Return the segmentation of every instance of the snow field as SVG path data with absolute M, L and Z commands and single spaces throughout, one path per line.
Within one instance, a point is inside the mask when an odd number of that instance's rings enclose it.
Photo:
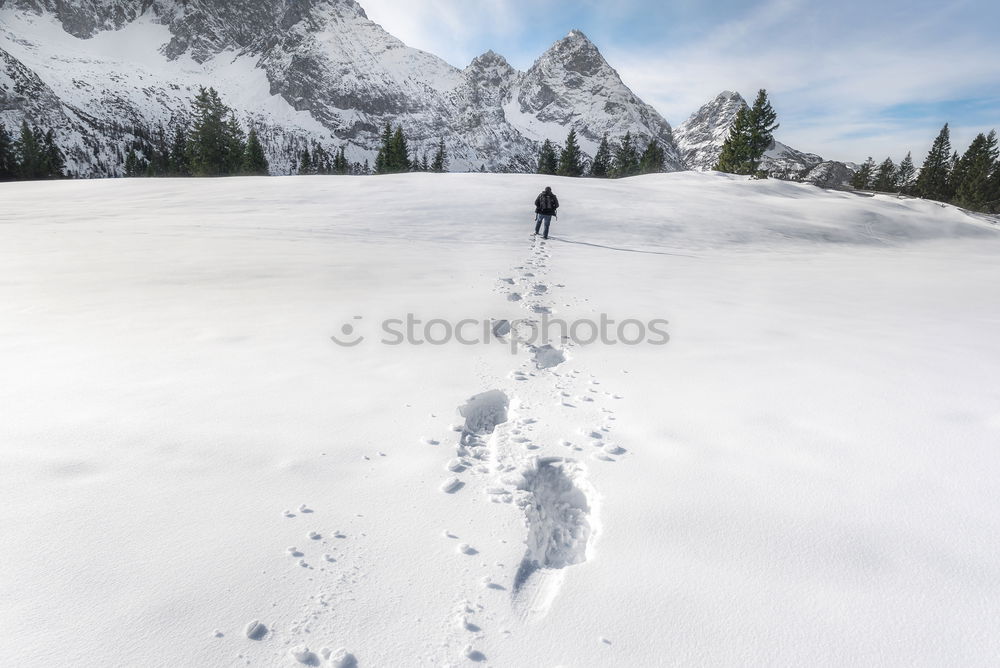
M 0 541 L 0 662 L 4 665 L 575 665 L 988 665 L 997 653 L 999 515 L 992 500 L 1000 429 L 997 231 L 985 221 L 920 200 L 864 199 L 790 183 L 748 182 L 713 174 L 674 174 L 612 182 L 469 175 L 0 184 L 0 360 L 8 381 L 0 385 L 0 495 L 5 508 Z M 563 319 L 666 318 L 671 340 L 667 346 L 580 345 L 571 340 L 510 350 L 517 323 L 544 311 Z M 384 346 L 376 323 L 405 314 L 509 324 L 492 345 Z M 545 184 L 565 203 L 548 243 L 531 239 L 531 202 Z M 352 349 L 330 341 L 352 322 L 365 341 Z

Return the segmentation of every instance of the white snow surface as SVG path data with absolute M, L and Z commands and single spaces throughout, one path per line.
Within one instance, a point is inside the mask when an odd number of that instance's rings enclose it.
M 1000 233 L 989 222 L 929 201 L 857 197 L 800 184 L 687 172 L 613 181 L 569 180 L 520 175 L 426 175 L 204 180 L 123 180 L 0 184 L 0 565 L 0 666 L 291 666 L 302 660 L 321 665 L 387 666 L 994 665 L 1000 650 L 1000 518 L 995 491 L 1000 472 Z M 530 348 L 508 345 L 381 345 L 380 319 L 407 317 L 517 322 L 541 309 L 563 319 L 669 320 L 667 346 L 554 343 L 566 361 L 540 369 Z M 550 184 L 564 203 L 549 242 L 529 239 L 534 195 Z M 368 338 L 352 349 L 333 344 L 346 322 Z M 462 484 L 447 494 L 441 485 L 453 476 Z

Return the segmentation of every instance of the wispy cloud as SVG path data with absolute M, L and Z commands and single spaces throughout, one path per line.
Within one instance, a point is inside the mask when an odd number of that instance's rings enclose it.
M 412 46 L 431 52 L 460 67 L 464 65 L 476 55 L 490 48 L 496 49 L 497 45 L 483 47 L 484 43 L 493 40 L 501 42 L 511 39 L 520 28 L 515 0 L 481 0 L 477 2 L 458 0 L 423 0 L 417 3 L 410 0 L 362 0 L 362 4 L 370 18 L 380 24 L 390 33 Z
M 1000 99 L 1000 50 L 996 40 L 966 14 L 973 6 L 963 2 L 942 6 L 910 6 L 917 20 L 899 12 L 869 11 L 857 13 L 795 0 L 777 0 L 761 5 L 753 17 L 726 22 L 700 40 L 663 50 L 629 48 L 618 44 L 607 50 L 612 61 L 634 89 L 676 124 L 722 89 L 738 90 L 750 97 L 759 88 L 767 88 L 782 120 L 781 138 L 791 145 L 839 159 L 859 159 L 871 152 L 899 157 L 912 148 L 915 155 L 926 148 L 943 121 L 957 123 L 956 146 L 971 140 L 965 121 L 989 121 L 981 108 L 984 100 Z M 895 115 L 887 112 L 905 105 L 922 105 L 941 114 Z M 994 106 L 994 124 L 1000 122 L 1000 109 Z

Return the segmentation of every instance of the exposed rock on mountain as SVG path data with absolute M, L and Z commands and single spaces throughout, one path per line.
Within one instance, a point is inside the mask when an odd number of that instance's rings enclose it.
M 525 134 L 562 142 L 568 128 L 576 128 L 583 149 L 592 155 L 605 132 L 615 140 L 629 131 L 644 144 L 654 137 L 665 148 L 667 169 L 672 171 L 686 168 L 676 148 L 670 125 L 660 114 L 641 100 L 627 87 L 589 39 L 580 31 L 572 31 L 568 36 L 554 45 L 525 73 L 515 97 L 503 107 L 509 120 Z M 544 134 L 557 129 L 559 134 Z
M 738 93 L 724 91 L 713 100 L 703 106 L 683 123 L 674 129 L 674 137 L 686 166 L 690 169 L 703 170 L 710 170 L 717 162 L 724 142 L 728 134 L 730 126 L 739 110 L 747 104 Z
M 717 162 L 731 125 L 740 109 L 749 106 L 740 94 L 725 90 L 702 107 L 674 130 L 674 137 L 686 165 L 691 169 L 711 170 Z M 776 140 L 764 156 L 760 166 L 772 177 L 810 182 L 825 186 L 838 186 L 850 178 L 851 170 L 845 163 L 826 162 L 818 155 L 802 152 Z

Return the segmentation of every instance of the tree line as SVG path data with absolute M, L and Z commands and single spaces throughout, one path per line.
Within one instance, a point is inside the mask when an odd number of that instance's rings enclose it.
M 44 130 L 37 126 L 29 127 L 27 121 L 23 121 L 19 133 L 15 136 L 10 134 L 3 123 L 0 123 L 0 180 L 29 180 L 63 178 L 65 174 L 65 157 L 56 143 L 52 129 Z
M 425 151 L 421 157 L 416 150 L 411 150 L 404 131 L 401 126 L 392 127 L 388 122 L 383 129 L 374 167 L 367 161 L 350 163 L 342 147 L 332 155 L 320 145 L 314 142 L 312 152 L 307 146 L 298 157 L 297 165 L 293 165 L 293 171 L 299 174 L 348 175 L 392 174 L 411 172 L 431 172 L 442 173 L 448 170 L 448 153 L 443 139 L 439 140 L 433 158 Z
M 264 149 L 256 129 L 252 128 L 246 134 L 237 119 L 234 110 L 224 104 L 214 88 L 201 88 L 192 105 L 191 124 L 178 126 L 169 138 L 161 125 L 149 140 L 136 140 L 129 147 L 125 157 L 124 173 L 126 177 L 269 175 L 269 166 Z
M 570 130 L 564 145 L 560 147 L 547 138 L 543 143 L 539 153 L 537 170 L 539 174 L 564 176 L 569 177 L 618 178 L 664 171 L 666 155 L 664 149 L 654 137 L 641 151 L 636 141 L 628 131 L 620 141 L 612 145 L 605 133 L 592 160 L 587 162 L 580 148 L 575 130 Z
M 434 155 L 431 159 L 425 151 L 421 158 L 414 152 L 411 158 L 407 140 L 401 126 L 397 126 L 394 131 L 388 122 L 384 128 L 381 138 L 380 146 L 376 156 L 375 169 L 375 174 L 389 174 L 416 171 L 442 173 L 447 171 L 449 159 L 443 138 L 439 141 Z
M 877 166 L 869 156 L 852 178 L 851 185 L 856 189 L 903 193 L 937 201 L 954 204 L 971 210 L 995 213 L 1000 211 L 1000 155 L 996 131 L 978 134 L 961 157 L 951 146 L 949 124 L 946 123 L 937 135 L 920 170 L 916 171 L 910 152 L 897 167 L 889 157 Z

